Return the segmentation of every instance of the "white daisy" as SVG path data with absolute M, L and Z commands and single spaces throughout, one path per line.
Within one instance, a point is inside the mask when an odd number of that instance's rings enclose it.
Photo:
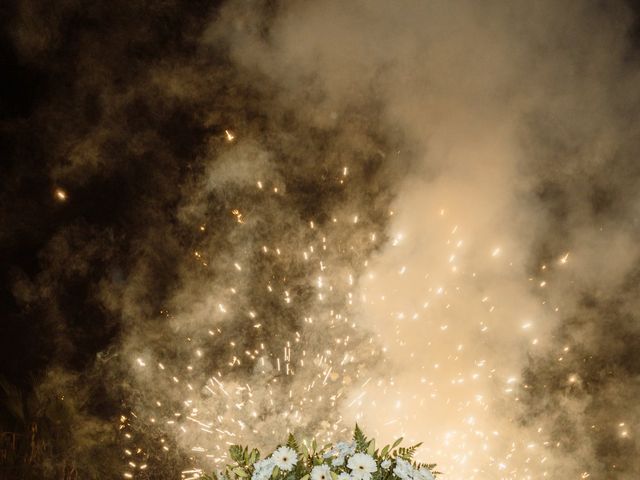
M 382 468 L 386 470 L 387 469 L 391 466 L 391 462 L 389 459 L 385 459 L 387 460 L 382 461 L 380 465 L 381 467 Z
M 412 480 L 412 475 L 413 477 L 414 470 L 410 463 L 400 458 L 396 459 L 396 466 L 393 471 L 394 474 L 402 480 Z
M 328 465 L 323 464 L 319 465 L 313 467 L 310 474 L 311 480 L 332 480 L 330 469 Z
M 331 462 L 333 466 L 340 466 L 344 465 L 345 459 L 345 457 L 343 456 L 339 456 L 335 458 Z
M 414 477 L 413 475 L 414 480 L 435 480 L 435 478 L 431 472 L 431 471 L 424 467 L 423 467 L 416 471 L 414 469 Z
M 345 472 L 343 472 L 339 474 L 338 477 L 339 480 L 350 480 L 350 478 L 351 478 L 349 474 Z
M 344 465 L 345 457 L 349 455 L 353 455 L 355 452 L 355 443 L 338 442 L 335 446 L 324 454 L 324 458 L 337 457 L 332 460 L 332 466 L 340 466 Z
M 376 462 L 370 455 L 363 453 L 357 453 L 350 457 L 347 463 L 347 467 L 351 470 L 351 476 L 357 480 L 370 480 L 371 474 L 376 471 Z
M 216 478 L 223 480 L 227 480 L 227 478 L 222 471 L 218 470 L 219 471 L 215 472 L 216 474 Z
M 271 457 L 277 466 L 283 471 L 291 471 L 297 462 L 297 456 L 296 452 L 292 449 L 286 446 L 281 446 L 273 453 Z
M 253 464 L 254 470 L 252 475 L 251 480 L 267 480 L 270 478 L 274 468 L 275 468 L 275 462 L 270 458 L 259 460 Z
M 355 442 L 349 442 L 351 443 L 343 442 L 338 442 L 336 445 L 336 449 L 337 449 L 340 455 L 352 455 L 355 453 L 355 449 L 356 447 Z

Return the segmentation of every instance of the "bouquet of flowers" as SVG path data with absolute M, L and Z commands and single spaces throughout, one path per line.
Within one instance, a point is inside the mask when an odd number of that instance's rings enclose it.
M 334 445 L 330 444 L 318 449 L 315 439 L 308 448 L 303 442 L 299 444 L 293 435 L 289 435 L 286 445 L 281 445 L 273 452 L 261 460 L 259 450 L 233 444 L 229 451 L 231 458 L 235 463 L 226 466 L 223 472 L 201 477 L 210 480 L 434 480 L 440 472 L 434 471 L 436 464 L 422 464 L 413 461 L 413 455 L 421 443 L 406 448 L 400 446 L 402 438 L 380 449 L 376 449 L 375 440 L 368 440 L 356 424 L 352 442 L 339 442 Z

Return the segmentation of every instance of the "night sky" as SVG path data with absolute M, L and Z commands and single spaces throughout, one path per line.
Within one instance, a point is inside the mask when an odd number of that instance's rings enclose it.
M 2 284 L 0 291 L 0 478 L 179 478 L 192 468 L 215 469 L 230 442 L 273 447 L 291 431 L 332 441 L 347 436 L 356 420 L 383 442 L 401 434 L 426 443 L 421 455 L 442 466 L 446 479 L 634 479 L 640 477 L 640 244 L 640 10 L 636 2 L 419 2 L 246 1 L 230 2 L 38 2 L 6 2 L 0 7 L 2 75 L 0 106 L 0 245 Z

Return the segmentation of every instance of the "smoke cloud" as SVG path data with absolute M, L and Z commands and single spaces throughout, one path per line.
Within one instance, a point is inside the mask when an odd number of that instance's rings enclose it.
M 50 477 L 65 457 L 88 479 L 127 474 L 140 478 L 188 478 L 221 465 L 230 443 L 252 443 L 270 449 L 290 431 L 326 442 L 346 437 L 356 420 L 382 443 L 400 436 L 423 444 L 417 457 L 437 464 L 447 479 L 638 478 L 638 359 L 638 286 L 639 97 L 635 14 L 626 3 L 558 2 L 322 2 L 228 2 L 217 5 L 169 3 L 82 8 L 70 1 L 45 12 L 27 0 L 16 5 L 8 35 L 17 63 L 46 91 L 2 120 L 15 160 L 4 176 L 2 239 L 8 267 L 7 331 L 29 345 L 33 378 L 23 388 L 54 406 L 35 411 L 71 432 L 43 464 Z M 14 366 L 6 377 L 20 378 L 22 370 Z M 15 363 L 14 348 L 2 360 Z

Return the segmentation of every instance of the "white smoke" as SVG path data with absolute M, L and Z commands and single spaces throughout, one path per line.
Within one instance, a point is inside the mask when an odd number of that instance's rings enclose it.
M 606 174 L 606 162 L 633 140 L 616 113 L 617 105 L 638 99 L 629 89 L 638 71 L 625 66 L 627 11 L 618 4 L 604 11 L 590 2 L 483 3 L 471 2 L 290 2 L 262 15 L 260 9 L 228 4 L 209 32 L 208 41 L 228 40 L 231 57 L 243 68 L 266 77 L 280 85 L 278 102 L 299 104 L 298 118 L 323 124 L 366 102 L 378 103 L 380 115 L 367 119 L 400 132 L 406 149 L 414 154 L 414 166 L 394 203 L 388 242 L 371 260 L 359 281 L 358 325 L 374 333 L 388 361 L 370 374 L 366 387 L 354 389 L 344 415 L 357 418 L 386 439 L 399 434 L 426 441 L 423 458 L 440 462 L 450 478 L 534 478 L 593 474 L 583 460 L 596 455 L 587 442 L 569 462 L 562 452 L 565 446 L 551 440 L 552 418 L 524 421 L 518 398 L 527 387 L 521 376 L 532 355 L 562 356 L 551 333 L 579 307 L 581 291 L 596 284 L 612 292 L 634 268 L 638 250 L 620 217 L 593 225 L 593 176 Z M 543 196 L 552 182 L 563 182 L 564 203 Z M 573 419 L 581 416 L 584 403 L 567 401 Z M 635 215 L 635 203 L 625 201 L 624 210 Z

